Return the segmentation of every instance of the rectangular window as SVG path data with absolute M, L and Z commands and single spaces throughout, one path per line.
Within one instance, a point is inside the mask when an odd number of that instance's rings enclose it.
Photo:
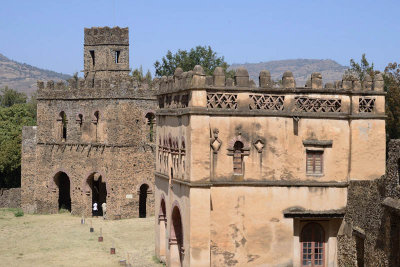
M 307 174 L 311 174 L 312 175 L 316 174 L 318 175 L 323 174 L 323 151 L 317 151 L 307 150 L 306 169 Z
M 115 63 L 120 63 L 119 59 L 120 55 L 120 51 L 115 51 Z
M 242 169 L 242 153 L 239 151 L 235 151 L 233 157 L 233 164 L 234 174 L 239 175 L 243 174 Z
M 95 66 L 95 55 L 94 50 L 90 50 L 90 54 L 92 59 L 92 65 Z

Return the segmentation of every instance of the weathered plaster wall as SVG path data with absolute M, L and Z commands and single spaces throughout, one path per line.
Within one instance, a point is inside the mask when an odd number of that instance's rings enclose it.
M 345 208 L 346 204 L 347 188 L 267 187 L 211 187 L 211 194 L 211 261 L 213 266 L 250 266 L 268 265 L 275 266 L 296 266 L 298 262 L 293 262 L 293 253 L 300 251 L 298 237 L 300 233 L 294 234 L 295 224 L 292 218 L 284 218 L 283 211 L 291 207 L 301 207 L 312 210 L 328 210 Z M 334 254 L 328 253 L 326 260 L 334 261 Z M 336 246 L 336 241 L 332 240 L 327 247 Z M 334 237 L 334 232 L 328 235 Z M 329 229 L 327 224 L 324 229 Z M 336 232 L 339 227 L 335 226 Z M 297 237 L 297 242 L 293 239 Z

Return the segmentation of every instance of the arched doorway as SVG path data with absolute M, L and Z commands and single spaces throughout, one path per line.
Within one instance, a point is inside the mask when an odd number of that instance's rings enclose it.
M 57 185 L 58 189 L 58 209 L 66 209 L 70 211 L 71 211 L 71 206 L 70 185 L 70 180 L 67 174 L 63 172 L 58 172 L 54 177 L 54 183 Z
M 93 173 L 88 177 L 87 182 L 91 190 L 92 206 L 91 204 L 92 211 L 92 215 L 95 216 L 101 216 L 103 215 L 102 204 L 107 202 L 106 201 L 107 197 L 107 193 L 106 184 L 102 176 L 98 173 Z M 94 206 L 97 206 L 97 210 L 94 210 Z
M 147 208 L 146 210 L 147 200 L 147 196 L 149 187 L 147 184 L 143 184 L 140 186 L 139 195 L 139 218 L 146 218 L 147 214 Z
M 170 247 L 170 266 L 182 266 L 183 260 L 184 251 L 183 242 L 183 230 L 182 225 L 181 214 L 179 209 L 176 205 L 173 209 L 171 217 L 171 230 L 170 243 L 169 241 Z
M 300 239 L 301 245 L 301 266 L 324 266 L 325 258 L 324 233 L 323 229 L 319 223 L 312 222 L 305 225 L 302 230 Z
M 165 261 L 166 253 L 166 245 L 168 241 L 166 234 L 167 223 L 166 210 L 165 200 L 162 198 L 160 206 L 159 217 L 158 215 L 159 233 L 159 257 L 161 261 Z

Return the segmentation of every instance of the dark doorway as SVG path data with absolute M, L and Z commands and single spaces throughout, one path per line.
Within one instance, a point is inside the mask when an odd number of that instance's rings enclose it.
M 170 250 L 171 256 L 170 254 L 171 260 L 171 266 L 182 266 L 183 260 L 184 251 L 183 242 L 183 232 L 182 225 L 181 216 L 179 208 L 175 206 L 172 212 L 172 216 L 171 217 L 172 221 L 171 230 L 171 238 L 170 242 L 171 246 Z
M 139 199 L 139 218 L 146 218 L 147 213 L 146 209 L 147 199 L 147 195 L 149 186 L 146 184 L 142 184 L 140 188 Z
M 355 236 L 356 243 L 357 261 L 357 266 L 360 267 L 364 267 L 364 238 L 360 236 L 356 235 Z
M 58 188 L 59 193 L 58 202 L 58 208 L 61 209 L 66 209 L 70 211 L 71 211 L 71 207 L 70 186 L 70 180 L 68 176 L 68 175 L 63 172 L 57 173 L 54 179 L 54 181 Z
M 107 195 L 106 183 L 103 180 L 102 176 L 98 173 L 95 173 L 88 177 L 88 183 L 91 189 L 92 193 L 92 215 L 95 216 L 101 216 L 103 215 L 102 204 L 106 203 Z M 95 203 L 97 204 L 96 206 L 97 210 L 94 209 Z

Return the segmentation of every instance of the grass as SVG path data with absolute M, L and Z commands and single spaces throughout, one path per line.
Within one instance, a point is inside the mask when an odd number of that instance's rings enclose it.
M 16 209 L 0 209 L 0 266 L 7 266 L 119 266 L 119 260 L 123 259 L 130 260 L 132 266 L 161 266 L 154 257 L 154 217 L 129 219 L 114 221 L 105 221 L 101 218 L 86 218 L 86 224 L 82 225 L 80 217 L 71 216 L 68 212 L 51 215 L 34 215 L 26 214 L 22 217 L 15 217 Z M 100 227 L 105 242 L 98 242 Z M 110 249 L 113 245 L 116 249 L 116 255 L 110 255 Z M 94 233 L 89 232 L 91 222 L 94 228 Z

